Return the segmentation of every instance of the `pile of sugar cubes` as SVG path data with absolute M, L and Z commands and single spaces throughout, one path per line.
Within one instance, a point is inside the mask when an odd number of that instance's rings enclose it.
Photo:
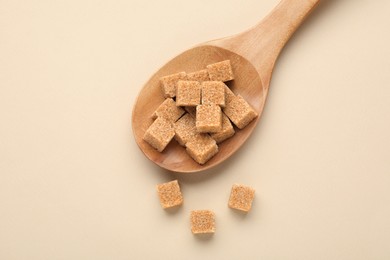
M 248 125 L 258 114 L 246 100 L 239 95 L 234 94 L 224 82 L 234 80 L 233 72 L 230 60 L 225 60 L 220 62 L 208 65 L 202 70 L 190 73 L 181 72 L 159 78 L 163 94 L 165 99 L 155 111 L 152 116 L 154 120 L 143 136 L 144 140 L 161 153 L 173 138 L 181 145 L 185 147 L 188 154 L 199 164 L 204 164 L 214 156 L 218 151 L 218 144 L 231 137 L 236 133 L 232 123 L 239 129 L 241 129 Z
M 247 214 L 251 209 L 255 193 L 255 191 L 252 187 L 240 184 L 233 184 L 228 202 L 228 207 L 240 211 Z M 190 220 L 191 230 L 193 234 L 213 234 L 215 231 L 215 212 L 208 209 L 202 209 L 198 210 L 192 210 L 190 213 Z M 169 182 L 163 183 L 156 186 L 162 208 L 167 209 L 183 205 L 183 196 L 178 181 L 174 180 Z

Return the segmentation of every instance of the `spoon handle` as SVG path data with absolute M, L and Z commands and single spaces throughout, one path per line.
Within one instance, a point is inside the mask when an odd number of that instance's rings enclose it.
M 281 51 L 294 32 L 298 29 L 301 24 L 319 2 L 321 0 L 282 0 L 274 9 L 262 22 L 253 28 L 249 34 L 252 34 L 252 43 L 256 44 L 253 40 L 260 39 L 265 36 L 257 45 L 258 52 L 253 54 L 251 58 L 254 65 L 256 65 L 260 73 L 266 77 L 262 79 L 265 87 L 268 88 L 270 82 L 273 69 L 278 56 Z
M 303 21 L 319 2 L 321 0 L 282 0 L 261 22 L 252 28 L 236 36 L 217 40 L 213 44 L 237 53 L 248 59 L 257 69 L 262 80 L 263 86 L 268 89 L 274 65 L 279 54 L 284 46 Z

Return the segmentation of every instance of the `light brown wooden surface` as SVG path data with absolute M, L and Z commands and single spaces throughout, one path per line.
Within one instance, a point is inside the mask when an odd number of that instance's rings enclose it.
M 242 146 L 249 137 L 261 116 L 267 95 L 274 64 L 281 50 L 291 36 L 320 0 L 307 0 L 303 1 L 291 0 L 283 0 L 276 6 L 274 10 L 257 25 L 251 29 L 238 35 L 208 42 L 185 52 L 170 61 L 151 77 L 140 92 L 133 109 L 132 120 L 132 127 L 137 144 L 146 157 L 161 167 L 171 171 L 187 173 L 205 170 L 217 165 L 227 159 Z M 219 152 L 204 165 L 200 165 L 193 161 L 179 144 L 172 141 L 162 153 L 158 152 L 142 139 L 143 134 L 152 122 L 150 116 L 163 100 L 159 79 L 161 77 L 182 71 L 191 72 L 203 69 L 209 64 L 228 59 L 231 60 L 236 79 L 227 83 L 235 93 L 242 96 L 252 105 L 259 115 L 255 120 L 242 130 L 237 130 L 233 137 L 219 145 Z

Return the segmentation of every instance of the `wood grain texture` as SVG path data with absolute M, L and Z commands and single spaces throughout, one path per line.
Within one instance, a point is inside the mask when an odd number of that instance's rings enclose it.
M 132 127 L 136 142 L 145 156 L 158 165 L 168 170 L 183 173 L 196 172 L 208 169 L 219 164 L 228 158 L 241 147 L 248 138 L 257 124 L 262 113 L 267 95 L 273 69 L 276 60 L 281 50 L 293 33 L 320 0 L 283 0 L 275 9 L 256 26 L 238 35 L 212 41 L 200 45 L 182 53 L 170 61 L 152 76 L 142 89 L 133 108 L 132 121 Z M 230 59 L 235 75 L 235 79 L 227 84 L 236 94 L 240 94 L 257 112 L 259 116 L 242 130 L 238 130 L 234 136 L 219 145 L 219 153 L 203 165 L 199 165 L 189 157 L 184 148 L 176 142 L 171 142 L 162 153 L 156 151 L 141 138 L 152 122 L 151 116 L 154 111 L 164 100 L 159 82 L 160 77 L 183 71 L 192 72 L 204 69 L 209 64 L 221 61 Z

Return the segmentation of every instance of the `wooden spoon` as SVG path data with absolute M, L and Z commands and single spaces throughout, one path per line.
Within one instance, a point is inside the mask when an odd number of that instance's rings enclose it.
M 179 55 L 170 61 L 153 75 L 141 90 L 134 106 L 132 116 L 132 127 L 136 142 L 141 150 L 151 161 L 168 170 L 183 173 L 196 172 L 208 169 L 224 161 L 237 151 L 248 138 L 257 124 L 264 107 L 275 62 L 280 52 L 291 36 L 311 11 L 318 4 L 319 0 L 282 0 L 258 25 L 238 35 L 207 42 L 188 50 Z M 237 130 L 234 136 L 220 144 L 218 153 L 204 165 L 197 164 L 186 152 L 184 148 L 174 141 L 169 144 L 162 153 L 158 152 L 145 142 L 142 138 L 146 130 L 152 123 L 151 114 L 164 101 L 159 81 L 160 77 L 182 71 L 191 72 L 203 69 L 209 64 L 228 59 L 230 59 L 235 75 L 235 79 L 228 84 L 231 89 L 249 102 L 259 114 L 257 118 L 242 130 Z

